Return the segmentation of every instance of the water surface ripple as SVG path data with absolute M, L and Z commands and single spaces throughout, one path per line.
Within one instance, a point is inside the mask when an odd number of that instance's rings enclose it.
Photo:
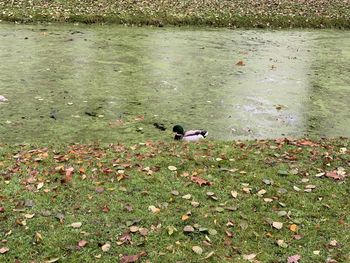
M 264 138 L 315 136 L 350 136 L 350 32 L 333 30 L 288 30 L 284 31 L 181 28 L 134 28 L 117 26 L 31 25 L 18 25 L 0 24 L 0 94 L 6 97 L 9 101 L 0 103 L 0 142 L 86 142 L 99 141 L 104 142 L 162 140 L 172 139 L 171 127 L 179 122 L 186 128 L 204 128 L 209 130 L 210 138 L 222 140 Z M 155 127 L 154 123 L 162 124 L 168 129 L 164 132 Z

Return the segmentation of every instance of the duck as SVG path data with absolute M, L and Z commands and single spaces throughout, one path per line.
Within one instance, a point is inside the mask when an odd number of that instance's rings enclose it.
M 174 140 L 193 141 L 197 141 L 206 138 L 208 134 L 208 131 L 201 129 L 195 130 L 191 130 L 185 131 L 183 127 L 180 125 L 175 125 L 173 128 L 173 132 L 175 133 Z

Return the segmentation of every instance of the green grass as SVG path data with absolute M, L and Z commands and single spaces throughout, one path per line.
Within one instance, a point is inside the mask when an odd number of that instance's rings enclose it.
M 321 140 L 317 146 L 303 146 L 297 141 L 219 142 L 187 143 L 165 143 L 161 142 L 132 145 L 77 145 L 65 146 L 54 145 L 46 148 L 37 146 L 0 146 L 0 206 L 4 211 L 0 213 L 0 246 L 9 248 L 8 252 L 0 255 L 0 262 L 13 262 L 17 259 L 23 262 L 41 262 L 58 257 L 61 262 L 91 262 L 100 257 L 100 262 L 116 262 L 123 255 L 134 255 L 146 251 L 139 261 L 148 262 L 199 262 L 211 252 L 215 253 L 204 261 L 211 262 L 245 262 L 243 255 L 256 254 L 255 262 L 286 262 L 289 256 L 299 254 L 302 262 L 324 262 L 329 258 L 342 262 L 350 262 L 350 230 L 349 199 L 350 187 L 349 180 L 338 181 L 325 177 L 314 177 L 321 172 L 332 171 L 342 167 L 349 173 L 349 139 Z M 213 184 L 201 186 L 191 181 L 191 174 L 195 174 Z M 149 231 L 146 236 L 130 232 L 131 225 L 145 228 Z M 122 234 L 131 235 L 131 244 L 120 244 Z M 203 255 L 198 255 L 191 250 L 194 245 L 203 248 Z M 183 228 L 188 225 L 197 227 L 193 233 L 184 233 Z M 271 225 L 273 221 L 283 223 L 283 228 L 278 230 Z M 66 170 L 69 166 L 75 168 L 71 178 L 66 176 Z M 101 248 L 107 241 L 112 245 L 109 251 L 103 252 Z M 158 213 L 149 212 L 149 205 L 161 209 Z M 69 227 L 73 222 L 83 222 L 80 228 Z M 276 240 L 284 240 L 288 247 L 279 247 Z M 316 186 L 311 192 L 304 192 L 308 184 Z M 81 248 L 77 245 L 80 240 L 86 240 L 88 244 Z M 219 200 L 214 200 L 207 195 L 208 191 L 213 192 Z M 292 232 L 289 228 L 293 223 L 298 226 L 297 232 Z M 169 165 L 177 166 L 177 171 L 168 170 Z M 182 199 L 185 194 L 191 194 L 191 200 Z M 257 193 L 262 189 L 267 190 L 263 197 Z M 191 206 L 191 201 L 200 202 L 198 207 Z M 231 191 L 237 191 L 237 198 L 231 197 Z M 118 170 L 123 169 L 127 177 L 121 176 Z M 188 213 L 190 217 L 183 222 L 182 216 Z M 277 215 L 282 210 L 289 214 L 282 216 Z M 333 240 L 337 240 L 336 247 L 329 244 Z M 250 188 L 250 194 L 243 191 L 244 187 Z M 266 202 L 263 198 L 271 198 L 273 202 Z M 298 240 L 294 238 L 296 234 L 303 236 Z M 171 194 L 174 190 L 179 192 L 178 196 Z M 44 183 L 41 189 L 37 189 L 40 182 Z M 169 229 L 176 229 L 170 236 Z M 321 251 L 316 256 L 312 251 Z M 293 186 L 300 188 L 298 193 Z M 25 217 L 34 214 L 32 218 Z
M 347 1 L 339 0 L 318 0 L 310 1 L 288 0 L 263 0 L 258 3 L 254 0 L 211 0 L 201 1 L 185 0 L 181 1 L 163 0 L 130 1 L 126 0 L 110 1 L 76 1 L 72 0 L 66 1 L 49 1 L 45 0 L 29 1 L 0 1 L 0 20 L 18 22 L 55 22 L 110 23 L 134 25 L 202 25 L 222 27 L 269 28 L 350 28 L 350 6 Z

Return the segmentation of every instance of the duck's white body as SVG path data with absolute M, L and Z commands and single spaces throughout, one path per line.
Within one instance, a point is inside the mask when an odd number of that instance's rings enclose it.
M 197 141 L 205 138 L 208 134 L 208 132 L 203 130 L 189 130 L 191 131 L 186 131 L 183 137 L 183 140 L 186 141 Z
M 197 141 L 205 138 L 208 134 L 208 132 L 204 130 L 188 130 L 190 131 L 186 131 L 184 134 L 176 133 L 175 136 L 174 140 L 192 141 Z

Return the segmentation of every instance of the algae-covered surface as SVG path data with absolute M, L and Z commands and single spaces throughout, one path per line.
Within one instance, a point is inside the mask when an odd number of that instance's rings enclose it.
M 134 28 L 118 26 L 34 25 L 18 25 L 0 24 L 0 94 L 9 100 L 0 104 L 0 141 L 18 143 L 29 142 L 84 142 L 99 141 L 103 142 L 136 141 L 151 139 L 172 139 L 171 129 L 174 124 L 181 123 L 186 128 L 204 128 L 208 130 L 211 139 L 228 140 L 239 139 L 316 136 L 350 136 L 350 113 L 349 109 L 350 95 L 350 32 L 333 30 L 288 30 L 284 31 L 215 29 L 201 28 Z M 164 132 L 155 127 L 156 123 L 168 129 Z

